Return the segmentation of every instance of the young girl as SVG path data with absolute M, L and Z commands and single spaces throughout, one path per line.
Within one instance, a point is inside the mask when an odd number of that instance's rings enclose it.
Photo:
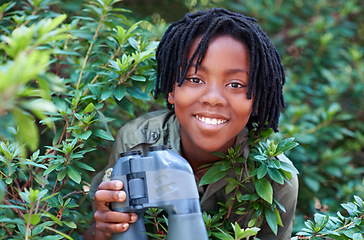
M 277 131 L 280 109 L 284 105 L 282 87 L 285 82 L 285 77 L 279 54 L 269 39 L 252 18 L 222 9 L 211 9 L 211 10 L 188 15 L 168 28 L 158 47 L 156 55 L 158 66 L 157 72 L 156 95 L 164 94 L 168 103 L 169 110 L 149 113 L 134 120 L 122 127 L 117 136 L 107 168 L 112 168 L 118 160 L 119 153 L 131 150 L 142 150 L 145 155 L 150 146 L 169 145 L 176 152 L 183 156 L 190 164 L 198 182 L 205 172 L 199 168 L 204 165 L 220 159 L 211 152 L 220 152 L 227 153 L 228 149 L 240 145 L 241 155 L 246 159 L 249 152 L 247 132 L 252 129 L 252 123 L 258 123 L 257 134 L 263 129 L 272 128 Z M 103 172 L 96 176 L 92 184 L 90 194 L 95 200 L 95 211 L 93 224 L 84 239 L 108 239 L 112 233 L 125 231 L 137 218 L 136 214 L 115 212 L 108 209 L 111 201 L 124 201 L 126 197 L 123 188 L 123 183 L 119 181 L 110 181 L 102 182 Z M 284 227 L 280 227 L 276 237 L 265 222 L 258 234 L 259 239 L 290 239 L 297 198 L 298 184 L 297 178 L 295 174 L 290 183 L 281 184 L 273 183 L 274 198 L 284 206 L 286 212 L 280 212 Z M 202 210 L 218 209 L 217 202 L 223 202 L 227 200 L 224 188 L 226 181 L 222 179 L 217 182 L 199 188 Z M 239 223 L 242 228 L 246 228 L 250 219 L 246 216 Z M 242 217 L 233 213 L 230 218 L 234 221 Z M 290 162 L 286 157 L 280 156 L 280 160 Z

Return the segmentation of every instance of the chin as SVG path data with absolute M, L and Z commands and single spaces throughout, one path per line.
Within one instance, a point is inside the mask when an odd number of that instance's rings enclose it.
M 213 144 L 209 144 L 205 143 L 199 147 L 206 152 L 212 153 L 217 152 L 227 153 L 227 148 L 224 146 L 217 146 Z

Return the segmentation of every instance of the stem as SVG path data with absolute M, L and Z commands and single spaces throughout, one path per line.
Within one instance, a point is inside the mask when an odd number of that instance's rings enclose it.
M 55 193 L 56 192 L 56 188 L 58 181 L 58 180 L 57 178 L 54 185 L 53 192 L 51 193 Z
M 35 16 L 36 15 L 38 11 L 38 7 L 34 7 L 33 11 L 32 12 L 31 16 Z M 25 26 L 31 21 L 29 19 L 22 24 L 24 26 Z
M 119 45 L 118 49 L 116 51 L 110 59 L 110 60 L 114 60 L 118 54 L 119 54 L 121 50 L 121 46 Z M 97 79 L 100 75 L 101 74 L 97 74 L 92 80 L 90 83 L 91 86 Z M 87 94 L 89 89 L 90 88 L 86 88 L 82 95 L 83 96 Z M 102 67 L 105 68 L 111 63 L 108 62 Z
M 31 203 L 31 207 L 29 211 L 28 219 L 26 227 L 26 233 L 25 240 L 28 240 L 29 239 L 29 235 L 31 222 L 31 218 L 33 213 L 34 207 L 34 203 Z
M 21 209 L 15 208 L 11 208 L 13 211 L 17 212 L 17 213 L 19 217 L 20 218 L 21 218 L 25 215 L 19 210 Z M 13 206 L 14 204 L 5 199 L 3 199 L 3 201 L 6 205 Z M 17 204 L 16 206 L 18 206 Z
M 234 200 L 235 202 L 237 192 L 239 188 L 239 184 L 235 189 L 233 198 L 231 199 L 233 199 L 229 207 L 229 208 L 226 218 L 227 219 L 229 218 L 232 210 L 233 204 L 234 206 Z
M 138 65 L 134 65 L 130 71 L 124 76 L 121 76 L 118 82 L 120 83 L 118 84 L 122 84 L 130 75 L 135 69 L 137 66 Z
M 12 193 L 13 194 L 11 194 L 14 200 L 16 206 L 20 206 L 18 204 L 17 198 L 18 194 L 15 194 L 14 191 L 13 187 L 11 184 L 10 186 Z M 18 209 L 16 211 L 18 214 L 20 218 L 20 210 Z
M 1 224 L 0 226 L 6 231 L 8 235 L 12 237 L 13 235 L 12 231 L 11 233 L 10 230 L 9 231 L 6 227 L 5 229 L 5 224 Z
M 80 85 L 81 80 L 83 75 L 83 72 L 85 68 L 89 58 L 95 42 L 101 28 L 104 20 L 105 20 L 106 15 L 104 13 L 101 17 L 100 21 L 97 28 L 87 52 L 81 69 L 77 84 L 76 90 L 78 90 Z
M 237 191 L 239 190 L 239 186 L 241 185 L 238 185 L 235 189 L 235 190 L 232 202 L 229 208 L 228 213 L 226 218 L 227 220 L 230 216 L 232 210 L 233 204 L 236 198 Z M 243 173 L 245 168 L 245 167 L 244 165 L 241 169 L 239 176 L 237 176 L 239 182 L 241 182 Z M 233 162 L 233 167 L 234 169 L 235 165 Z
M 65 199 L 69 196 L 73 194 L 83 193 L 87 193 L 87 191 L 79 191 L 75 190 L 75 191 L 69 193 L 64 196 L 63 195 L 63 199 Z

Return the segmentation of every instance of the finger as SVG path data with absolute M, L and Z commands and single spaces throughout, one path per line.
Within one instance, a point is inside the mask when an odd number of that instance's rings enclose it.
M 119 191 L 101 190 L 97 190 L 95 194 L 95 201 L 96 205 L 98 204 L 105 205 L 105 202 L 121 202 L 125 201 L 126 197 L 126 193 L 123 191 Z
M 137 221 L 137 215 L 134 213 L 126 213 L 122 212 L 112 211 L 108 210 L 110 211 L 96 211 L 94 215 L 95 221 L 98 222 L 117 223 L 133 223 Z
M 96 228 L 101 231 L 105 233 L 118 233 L 126 231 L 129 227 L 129 224 L 127 223 L 111 223 L 97 222 L 96 224 Z
M 98 190 L 121 190 L 123 187 L 123 182 L 119 180 L 112 180 L 114 181 L 103 182 L 99 185 Z
M 129 226 L 128 222 L 129 223 L 133 223 L 137 221 L 137 215 L 134 213 L 125 213 L 110 211 L 96 211 L 94 217 L 96 224 L 97 228 L 102 231 L 112 233 L 125 231 Z

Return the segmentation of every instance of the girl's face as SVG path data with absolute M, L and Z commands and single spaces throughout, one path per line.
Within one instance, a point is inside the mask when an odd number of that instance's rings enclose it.
M 249 53 L 247 48 L 243 43 L 228 35 L 215 37 L 211 40 L 206 54 L 196 73 L 194 65 L 190 68 L 181 87 L 175 85 L 174 91 L 169 94 L 168 102 L 174 105 L 176 115 L 181 125 L 181 139 L 184 152 L 212 152 L 217 151 L 226 153 L 228 148 L 232 147 L 237 135 L 246 125 L 249 119 L 252 109 L 253 100 L 247 99 L 248 82 L 248 78 L 250 66 Z M 197 38 L 191 46 L 189 53 L 189 58 L 191 57 L 201 38 Z

